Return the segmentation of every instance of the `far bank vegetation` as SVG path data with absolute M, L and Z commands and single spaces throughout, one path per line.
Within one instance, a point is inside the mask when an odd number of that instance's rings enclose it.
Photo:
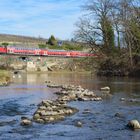
M 74 42 L 73 40 L 69 41 L 62 41 L 58 39 L 57 39 L 52 35 L 51 35 L 47 42 L 45 43 L 47 44 L 38 44 L 39 48 L 42 49 L 50 49 L 65 50 L 71 50 L 82 51 L 83 49 L 83 44 L 81 43 Z
M 86 43 L 87 47 L 91 48 L 91 51 L 96 52 L 98 51 L 98 54 L 100 54 L 101 58 L 98 63 L 99 63 L 98 72 L 99 75 L 105 75 L 107 76 L 118 75 L 122 76 L 127 75 L 139 75 L 140 77 L 140 4 L 139 0 L 115 0 L 117 1 L 111 0 L 87 0 L 87 1 L 82 7 L 82 8 L 85 12 L 84 16 L 82 16 L 76 24 L 77 28 L 76 32 L 75 33 L 75 38 L 78 42 L 82 42 Z

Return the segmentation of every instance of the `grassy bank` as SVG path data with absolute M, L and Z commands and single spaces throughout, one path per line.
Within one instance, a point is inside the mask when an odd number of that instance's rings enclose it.
M 5 86 L 9 84 L 10 80 L 10 75 L 8 71 L 4 70 L 0 70 L 0 86 Z
M 9 71 L 5 70 L 0 70 L 0 77 L 7 76 L 9 76 Z

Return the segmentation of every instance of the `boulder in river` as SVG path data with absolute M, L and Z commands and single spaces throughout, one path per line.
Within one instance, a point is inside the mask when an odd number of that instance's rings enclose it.
M 32 122 L 29 118 L 25 117 L 22 117 L 21 119 L 21 123 L 20 124 L 24 126 L 27 126 L 32 124 Z
M 124 115 L 121 113 L 117 112 L 114 116 L 120 118 L 124 118 Z
M 120 98 L 120 101 L 126 101 L 126 99 L 124 98 Z
M 138 120 L 133 120 L 129 121 L 130 122 L 126 125 L 131 129 L 136 130 L 136 129 L 140 129 L 140 124 Z
M 75 123 L 75 126 L 78 127 L 82 127 L 83 125 L 81 121 L 79 121 Z
M 110 87 L 106 86 L 107 87 L 103 87 L 102 86 L 101 91 L 110 91 Z

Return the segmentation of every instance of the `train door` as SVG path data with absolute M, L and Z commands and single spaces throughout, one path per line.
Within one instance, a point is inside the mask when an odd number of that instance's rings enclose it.
M 14 53 L 14 49 L 12 48 L 7 48 L 7 52 L 10 53 Z
M 70 57 L 70 52 L 67 52 L 66 56 L 69 57 Z
M 35 53 L 35 55 L 40 55 L 40 50 L 36 50 Z
M 48 52 L 46 51 L 44 51 L 44 55 L 48 55 Z

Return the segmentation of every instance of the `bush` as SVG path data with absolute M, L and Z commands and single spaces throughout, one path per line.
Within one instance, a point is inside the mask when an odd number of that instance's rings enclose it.
M 51 45 L 54 46 L 52 45 L 57 45 L 57 41 L 53 35 L 51 35 L 51 36 L 48 40 L 47 44 Z
M 45 49 L 47 46 L 48 45 L 42 44 L 38 44 L 39 48 L 41 49 Z
M 5 42 L 4 41 L 1 45 L 5 47 L 6 47 L 10 44 L 6 42 Z
M 62 46 L 64 50 L 75 50 L 79 51 L 83 50 L 83 47 L 80 45 L 75 44 L 71 43 L 66 43 Z

